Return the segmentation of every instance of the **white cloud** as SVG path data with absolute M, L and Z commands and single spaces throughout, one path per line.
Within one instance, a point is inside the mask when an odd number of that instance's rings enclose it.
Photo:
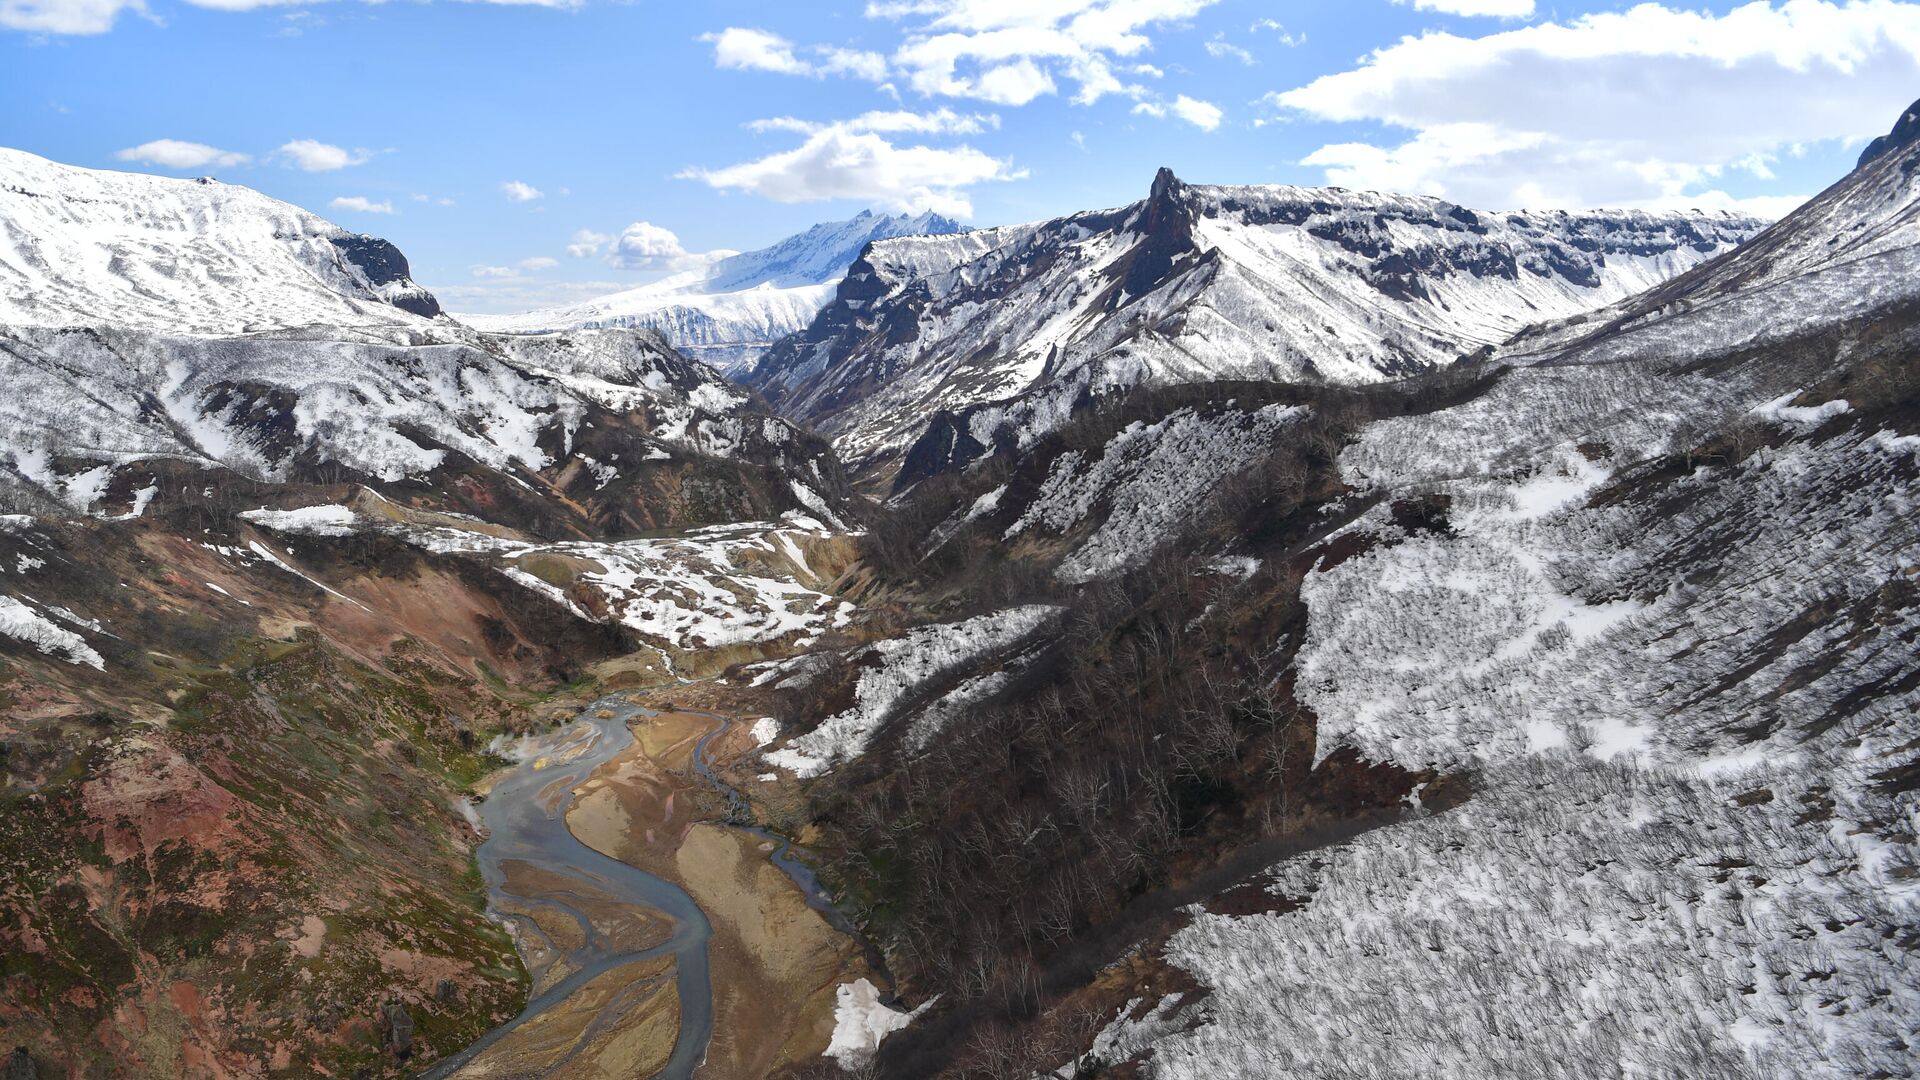
M 1261 18 L 1255 20 L 1249 27 L 1249 32 L 1256 33 L 1271 32 L 1284 46 L 1295 47 L 1305 45 L 1308 39 L 1305 33 L 1296 34 L 1289 32 L 1282 23 L 1271 18 Z
M 1133 113 L 1160 118 L 1174 117 L 1206 131 L 1216 130 L 1222 123 L 1224 116 L 1223 111 L 1216 105 L 1184 95 L 1179 95 L 1171 102 L 1142 102 L 1134 106 Z
M 815 47 L 809 51 L 816 59 L 802 58 L 791 41 L 770 32 L 754 28 L 729 27 L 719 32 L 702 35 L 698 40 L 714 45 L 714 64 L 721 69 L 765 71 L 782 74 L 815 77 L 846 75 L 877 82 L 887 78 L 887 60 L 878 53 L 834 47 Z
M 246 164 L 252 160 L 247 154 L 223 150 L 205 144 L 171 139 L 158 139 L 116 152 L 115 157 L 119 160 L 173 169 L 198 169 L 210 166 L 227 168 Z
M 962 114 L 946 108 L 924 113 L 900 110 L 868 112 L 850 120 L 833 123 L 809 121 L 788 117 L 770 118 L 751 122 L 747 127 L 757 133 L 786 132 L 809 135 L 834 128 L 863 132 L 973 135 L 1000 128 L 1000 117 L 992 114 Z
M 613 240 L 612 236 L 586 229 L 575 231 L 567 248 L 568 255 L 577 258 L 588 258 L 598 255 L 601 249 Z
M 371 152 L 363 149 L 350 151 L 341 147 L 309 139 L 302 139 L 289 142 L 281 146 L 278 152 L 288 164 L 303 171 L 312 172 L 333 171 L 366 163 L 373 157 Z
M 706 265 L 715 257 L 713 253 L 697 253 L 688 251 L 674 231 L 642 220 L 629 225 L 611 245 L 609 255 L 610 263 L 619 269 L 683 271 Z
M 1255 65 L 1257 61 L 1249 50 L 1226 40 L 1224 33 L 1217 33 L 1214 37 L 1206 42 L 1204 46 L 1208 54 L 1217 59 L 1233 59 L 1247 66 Z
M 29 32 L 72 35 L 89 35 L 109 32 L 122 10 L 145 14 L 146 10 L 141 0 L 0 0 L 0 27 Z
M 714 61 L 718 68 L 740 70 L 759 70 L 785 74 L 812 75 L 812 67 L 794 54 L 792 42 L 775 34 L 752 28 L 730 27 L 719 32 L 702 35 L 699 40 L 714 45 Z
M 875 52 L 837 48 L 830 48 L 823 51 L 821 59 L 816 64 L 817 74 L 841 74 L 877 83 L 886 79 L 888 75 L 888 65 L 885 57 Z
M 717 66 L 815 77 L 845 73 L 880 83 L 895 72 L 922 95 L 972 98 L 1015 107 L 1058 92 L 1062 81 L 1073 84 L 1075 101 L 1086 104 L 1110 94 L 1143 95 L 1142 87 L 1122 81 L 1123 73 L 1140 74 L 1138 58 L 1152 47 L 1149 29 L 1187 20 L 1217 0 L 875 0 L 866 6 L 867 17 L 902 23 L 902 41 L 889 58 L 870 52 L 823 47 L 804 48 L 765 30 L 734 27 L 700 38 L 714 46 Z
M 784 203 L 847 199 L 873 203 L 908 212 L 934 211 L 955 216 L 970 216 L 972 208 L 965 189 L 981 183 L 1017 179 L 1026 175 L 1006 162 L 968 146 L 946 148 L 896 145 L 877 129 L 860 128 L 848 123 L 821 126 L 807 132 L 803 145 L 749 162 L 718 169 L 688 169 L 680 177 L 700 180 L 717 189 L 745 191 Z
M 492 265 L 475 264 L 469 268 L 473 277 L 483 279 L 512 279 L 518 277 L 517 271 L 509 267 Z
M 509 200 L 516 202 L 525 202 L 537 200 L 543 197 L 543 192 L 536 188 L 519 180 L 502 182 L 501 188 Z
M 1419 10 L 1462 16 L 1477 16 L 1511 18 L 1523 18 L 1533 16 L 1535 9 L 1535 0 L 1412 0 L 1412 6 Z M 1406 5 L 1409 0 L 1394 0 L 1396 4 Z
M 396 211 L 391 202 L 386 200 L 376 202 L 362 196 L 344 196 L 334 198 L 329 204 L 331 208 L 366 213 L 395 215 Z
M 521 260 L 518 264 L 520 269 L 531 272 L 535 272 L 554 268 L 559 265 L 559 260 L 550 257 L 540 256 Z
M 1920 5 L 1882 0 L 1760 0 L 1721 14 L 1673 9 L 1654 3 L 1475 37 L 1433 32 L 1377 50 L 1355 67 L 1266 99 L 1290 114 L 1329 121 L 1385 123 L 1411 132 L 1403 142 L 1344 143 L 1322 147 L 1306 158 L 1334 184 L 1438 194 L 1473 206 L 1748 206 L 1776 210 L 1783 197 L 1745 203 L 1710 187 L 1735 167 L 1758 176 L 1752 165 L 1800 144 L 1861 138 L 1883 131 L 1920 84 Z

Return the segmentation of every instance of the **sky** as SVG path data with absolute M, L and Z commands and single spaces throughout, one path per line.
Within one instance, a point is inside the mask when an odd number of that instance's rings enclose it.
M 1847 172 L 1866 140 L 1886 131 L 1920 92 L 1920 3 L 1873 0 L 1636 3 L 1533 0 L 710 0 L 0 0 L 0 143 L 72 164 L 242 183 L 400 245 L 419 279 L 456 311 L 507 312 L 584 299 L 699 266 L 717 251 L 749 249 L 859 210 L 945 213 L 973 226 L 1035 220 L 1142 199 L 1161 165 L 1193 183 L 1327 185 L 1440 196 L 1479 209 L 1602 207 L 1731 210 L 1776 217 Z

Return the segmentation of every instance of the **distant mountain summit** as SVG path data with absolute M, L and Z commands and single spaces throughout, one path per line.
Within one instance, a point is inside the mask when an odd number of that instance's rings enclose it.
M 961 234 L 875 241 L 810 327 L 770 349 L 749 380 L 784 412 L 828 431 L 856 464 L 895 458 L 931 431 L 963 457 L 1001 437 L 1025 438 L 1064 416 L 1081 397 L 1136 385 L 1238 379 L 1358 384 L 1427 371 L 1501 342 L 1531 324 L 1599 308 L 1651 287 L 1730 249 L 1765 226 L 1759 219 L 1722 213 L 1560 212 L 1483 213 L 1432 198 L 1278 186 L 1195 186 L 1162 169 L 1145 200 L 1131 206 Z
M 956 234 L 965 230 L 958 223 L 937 214 L 885 216 L 866 211 L 849 220 L 820 224 L 763 249 L 729 256 L 703 269 L 581 303 L 505 316 L 463 315 L 459 318 L 478 329 L 512 333 L 634 326 L 658 331 L 681 350 L 732 374 L 745 373 L 775 341 L 806 326 L 831 298 L 837 285 L 870 242 L 901 237 Z
M 849 220 L 819 224 L 766 248 L 732 256 L 714 264 L 703 283 L 707 292 L 720 293 L 769 286 L 783 288 L 839 282 L 870 242 L 897 237 L 956 234 L 965 231 L 957 222 L 937 214 L 880 216 L 866 210 Z

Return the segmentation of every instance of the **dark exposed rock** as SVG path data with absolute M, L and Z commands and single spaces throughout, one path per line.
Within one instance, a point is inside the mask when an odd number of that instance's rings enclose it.
M 458 1001 L 458 987 L 450 980 L 442 979 L 436 985 L 434 998 L 442 1004 L 452 1005 Z
M 1150 293 L 1171 275 L 1182 257 L 1195 254 L 1193 211 L 1185 197 L 1187 188 L 1168 168 L 1161 168 L 1156 175 L 1147 201 L 1142 210 L 1139 229 L 1144 238 L 1128 257 L 1123 284 L 1126 296 L 1137 297 Z
M 357 234 L 332 237 L 332 242 L 345 258 L 360 269 L 374 286 L 404 284 L 406 288 L 392 297 L 390 302 L 401 309 L 428 319 L 442 314 L 442 309 L 434 295 L 411 282 L 409 262 L 394 244 L 381 238 Z
M 3 1070 L 0 1070 L 0 1080 L 39 1080 L 40 1074 L 37 1066 L 28 1051 L 23 1047 L 16 1047 L 7 1058 Z
M 902 490 L 921 480 L 955 469 L 985 455 L 989 449 L 974 438 L 965 417 L 943 409 L 931 419 L 926 430 L 907 452 L 896 481 L 897 489 Z
M 1901 117 L 1889 134 L 1876 138 L 1866 148 L 1859 159 L 1857 167 L 1864 167 L 1894 151 L 1920 141 L 1920 101 L 1916 101 Z
M 414 1023 L 406 1008 L 400 1002 L 390 1001 L 382 1009 L 383 1026 L 386 1034 L 386 1045 L 395 1057 L 404 1059 L 410 1056 L 413 1050 Z

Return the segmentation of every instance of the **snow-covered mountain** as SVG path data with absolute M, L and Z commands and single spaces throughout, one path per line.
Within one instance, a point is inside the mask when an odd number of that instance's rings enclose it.
M 839 282 L 870 242 L 901 237 L 952 235 L 966 231 L 957 222 L 931 211 L 917 215 L 877 215 L 865 210 L 849 220 L 819 224 L 765 248 L 730 256 L 714 264 L 704 280 L 709 292 L 730 292 L 763 287 L 786 288 Z
M 818 225 L 764 249 L 728 256 L 705 268 L 577 304 L 510 315 L 460 315 L 468 325 L 495 332 L 524 333 L 587 328 L 642 327 L 658 331 L 681 350 L 731 374 L 744 374 L 775 341 L 806 326 L 830 299 L 849 267 L 871 241 L 900 237 L 961 233 L 960 225 L 937 214 L 882 216 L 864 212 L 852 219 Z
M 772 503 L 718 498 L 709 509 L 757 513 L 831 503 L 838 495 L 837 471 L 819 441 L 753 409 L 750 398 L 709 367 L 683 357 L 651 330 L 588 330 L 556 334 L 503 335 L 478 332 L 441 315 L 434 297 L 408 279 L 406 259 L 385 240 L 359 235 L 243 187 L 68 167 L 8 149 L 0 154 L 0 380 L 9 390 L 0 404 L 0 496 L 24 510 L 86 514 L 139 509 L 165 469 L 221 467 L 258 482 L 285 483 L 341 471 L 379 484 L 440 486 L 439 477 L 472 473 L 481 487 L 568 496 L 527 510 L 568 519 L 583 510 L 629 528 L 650 528 L 689 514 L 685 500 L 662 499 L 661 478 L 722 460 L 772 470 Z M 449 487 L 441 498 L 477 498 L 471 484 Z
M 441 314 L 435 297 L 411 281 L 406 259 L 387 241 L 350 232 L 297 207 L 210 178 L 183 180 L 65 166 L 19 150 L 0 148 L 0 322 L 16 326 L 115 325 L 173 333 L 234 334 L 315 324 L 418 324 Z
M 1525 334 L 1478 363 L 1402 383 L 1361 387 L 1201 384 L 1128 390 L 1032 445 L 1001 444 L 990 461 L 915 488 L 896 504 L 917 525 L 901 566 L 965 586 L 1018 560 L 1006 590 L 1030 603 L 1065 595 L 1081 607 L 1049 640 L 1090 628 L 1085 651 L 1011 657 L 978 622 L 937 664 L 865 660 L 819 713 L 855 704 L 763 756 L 783 769 L 832 771 L 844 805 L 908 807 L 933 819 L 917 836 L 903 813 L 821 822 L 855 837 L 845 867 L 884 850 L 884 877 L 926 865 L 896 896 L 967 883 L 912 912 L 891 911 L 899 954 L 969 957 L 994 939 L 1020 963 L 1066 955 L 1087 975 L 1020 1039 L 955 1011 L 889 1037 L 882 1075 L 934 1075 L 1030 1049 L 1019 1076 L 1141 1075 L 1166 1080 L 1259 1076 L 1914 1077 L 1920 691 L 1920 130 L 1913 111 L 1854 173 L 1747 244 L 1628 301 Z M 1173 785 L 1216 785 L 1226 794 L 1196 810 L 1178 794 L 1208 867 L 1229 847 L 1249 860 L 1217 878 L 1172 879 L 1159 928 L 1121 944 L 1136 910 L 1101 909 L 1135 880 L 1122 869 L 1105 897 L 1072 900 L 1135 837 L 1114 787 L 1148 792 L 1157 766 Z M 1026 944 L 1037 911 L 1076 951 Z M 832 674 L 792 660 L 763 676 L 800 684 Z M 1206 695 L 1240 677 L 1210 728 Z M 1002 798 L 1003 842 L 979 823 Z
M 1012 410 L 1027 409 L 1026 436 L 1043 415 L 1059 416 L 1078 398 L 1132 385 L 1234 378 L 1359 384 L 1427 370 L 1503 341 L 1533 323 L 1597 308 L 1638 293 L 1738 244 L 1764 226 L 1759 220 L 1725 214 L 1616 212 L 1480 213 L 1434 199 L 1323 189 L 1191 186 L 1162 170 L 1147 200 L 1124 208 L 944 237 L 876 242 L 811 327 L 771 349 L 748 380 L 787 414 L 817 424 L 857 463 L 903 452 L 943 413 L 978 445 L 992 445 L 995 426 Z M 965 411 L 985 407 L 991 414 L 978 424 Z
M 1490 393 L 1452 409 L 1376 423 L 1341 458 L 1342 473 L 1361 497 L 1445 499 L 1447 527 L 1416 532 L 1392 523 L 1384 501 L 1328 543 L 1351 553 L 1308 574 L 1309 632 L 1296 664 L 1303 702 L 1319 719 L 1318 756 L 1354 749 L 1370 760 L 1475 773 L 1472 801 L 1264 871 L 1250 887 L 1274 902 L 1271 914 L 1203 914 L 1166 944 L 1167 956 L 1213 993 L 1198 1007 L 1168 1001 L 1152 1029 L 1115 1024 L 1167 1079 L 1235 1075 L 1257 1066 L 1313 1076 L 1336 1054 L 1343 1073 L 1844 1077 L 1914 1075 L 1909 1032 L 1920 998 L 1906 941 L 1914 897 L 1914 781 L 1920 611 L 1912 584 L 1920 544 L 1920 449 L 1912 358 L 1920 309 L 1920 130 L 1911 113 L 1854 173 L 1738 251 L 1575 327 L 1534 336 Z M 1407 1007 L 1459 993 L 1471 986 L 1475 1013 Z

